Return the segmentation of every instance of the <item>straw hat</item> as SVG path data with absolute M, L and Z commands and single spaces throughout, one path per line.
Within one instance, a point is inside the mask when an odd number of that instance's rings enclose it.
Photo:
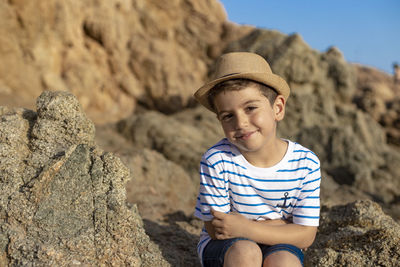
M 289 97 L 290 89 L 288 85 L 284 79 L 277 75 L 272 73 L 270 66 L 264 58 L 256 54 L 247 52 L 233 52 L 222 55 L 218 60 L 216 64 L 216 68 L 212 80 L 207 83 L 197 90 L 194 95 L 197 101 L 210 110 L 215 112 L 211 107 L 208 101 L 208 91 L 221 82 L 233 79 L 238 79 L 240 78 L 253 80 L 274 88 L 276 91 L 286 99 Z

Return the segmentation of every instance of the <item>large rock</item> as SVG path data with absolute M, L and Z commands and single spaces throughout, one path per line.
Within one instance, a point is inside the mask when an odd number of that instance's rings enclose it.
M 305 266 L 397 266 L 400 261 L 400 225 L 390 217 L 383 213 L 379 205 L 371 201 L 357 201 L 346 205 L 336 206 L 327 210 L 323 210 L 321 214 L 321 221 L 317 238 L 312 247 L 307 250 Z
M 119 122 L 117 127 L 120 133 L 130 140 L 137 146 L 155 150 L 162 154 L 168 159 L 181 166 L 192 175 L 197 185 L 197 178 L 200 160 L 203 153 L 216 142 L 223 137 L 216 115 L 200 107 L 192 110 L 186 110 L 183 112 L 168 116 L 156 111 L 147 111 L 143 113 L 136 114 L 126 119 Z
M 174 213 L 178 211 L 185 213 L 188 216 L 193 213 L 193 208 L 195 205 L 197 193 L 197 187 L 189 175 L 180 165 L 168 160 L 161 154 L 155 151 L 144 148 L 140 152 L 125 158 L 126 165 L 134 171 L 135 175 L 126 185 L 127 193 L 127 201 L 136 204 L 142 218 L 155 220 L 160 219 L 165 215 Z
M 88 265 L 164 266 L 168 265 L 162 258 L 161 253 L 144 232 L 143 223 L 135 207 L 127 207 L 125 185 L 130 176 L 129 171 L 116 156 L 110 153 L 106 153 L 94 145 L 94 126 L 86 117 L 76 98 L 69 93 L 61 92 L 44 92 L 37 100 L 38 112 L 21 109 L 0 108 L 0 265 L 20 266 L 29 265 L 55 265 L 59 266 Z
M 35 98 L 44 90 L 67 90 L 76 95 L 88 115 L 97 123 L 116 121 L 129 115 L 134 109 L 138 101 L 148 107 L 169 113 L 179 110 L 191 104 L 193 89 L 201 85 L 206 77 L 210 60 L 218 55 L 226 41 L 236 38 L 246 31 L 226 21 L 226 14 L 221 4 L 215 0 L 196 1 L 192 0 L 175 0 L 171 1 L 143 0 L 134 1 L 118 0 L 99 1 L 95 0 L 76 1 L 72 0 L 62 1 L 44 0 L 37 3 L 26 0 L 0 1 L 0 55 L 2 62 L 0 69 L 0 105 L 8 104 L 33 108 Z
M 394 82 L 393 77 L 381 71 L 365 66 L 355 65 L 355 69 L 357 70 L 357 91 L 354 97 L 354 103 L 362 110 L 366 112 L 383 126 L 389 143 L 400 147 L 400 84 Z

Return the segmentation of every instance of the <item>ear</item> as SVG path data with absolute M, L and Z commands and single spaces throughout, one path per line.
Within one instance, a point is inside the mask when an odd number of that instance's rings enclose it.
M 285 112 L 285 106 L 286 102 L 285 98 L 281 95 L 278 95 L 275 100 L 273 107 L 273 110 L 275 115 L 275 119 L 276 121 L 280 121 L 284 118 Z

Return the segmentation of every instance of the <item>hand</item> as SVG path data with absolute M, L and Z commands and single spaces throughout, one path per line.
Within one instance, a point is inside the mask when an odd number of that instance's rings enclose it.
M 247 223 L 252 222 L 242 215 L 238 213 L 231 213 L 227 214 L 225 213 L 212 210 L 211 212 L 214 217 L 212 221 L 213 226 L 215 231 L 215 237 L 218 239 L 226 239 L 240 237 L 245 237 L 247 227 Z

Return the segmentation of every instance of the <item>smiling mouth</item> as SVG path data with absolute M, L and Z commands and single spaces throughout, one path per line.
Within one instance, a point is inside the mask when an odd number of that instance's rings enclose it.
M 238 139 L 245 140 L 249 139 L 253 134 L 255 132 L 248 132 L 246 133 L 238 134 L 234 136 L 234 137 Z

